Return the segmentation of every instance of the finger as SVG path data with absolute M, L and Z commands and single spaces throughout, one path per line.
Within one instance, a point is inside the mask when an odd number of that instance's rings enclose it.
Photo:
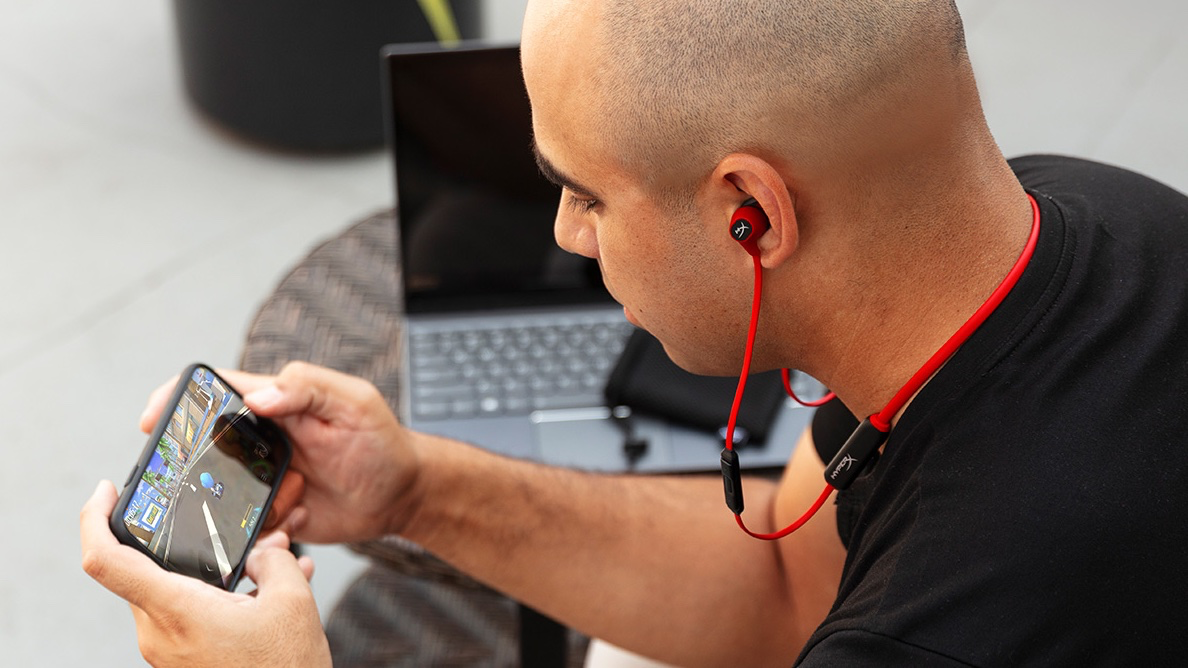
M 288 549 L 272 546 L 253 550 L 245 567 L 245 572 L 250 579 L 257 584 L 258 592 L 257 596 L 261 598 L 265 597 L 297 593 L 306 594 L 310 591 L 307 577 L 297 558 Z M 275 536 L 282 537 L 287 544 L 287 537 L 281 532 L 276 532 Z
M 298 558 L 297 562 L 307 582 L 311 581 L 315 571 L 315 564 L 313 559 L 306 555 Z
M 264 524 L 263 529 L 268 530 L 279 526 L 282 520 L 286 519 L 294 508 L 299 504 L 304 494 L 305 484 L 305 478 L 301 473 L 290 468 L 286 473 L 282 481 Z
M 286 532 L 278 530 L 260 538 L 253 548 L 253 552 L 260 550 L 275 549 L 290 550 L 291 545 L 289 536 Z M 314 563 L 311 557 L 303 556 L 297 559 L 298 566 L 300 567 L 307 581 L 311 580 L 314 570 Z M 245 572 L 251 566 L 245 565 Z M 249 565 L 251 559 L 249 554 Z
M 276 531 L 261 536 L 253 547 L 253 551 L 273 548 L 280 549 L 289 549 L 291 543 L 288 534 L 282 531 Z
M 162 384 L 151 393 L 144 410 L 139 421 L 139 427 L 142 432 L 148 433 L 154 428 L 166 403 L 176 388 L 179 378 L 177 374 Z M 216 369 L 217 373 L 229 382 L 232 388 L 242 395 L 272 384 L 273 376 L 226 369 Z
M 109 481 L 102 481 L 80 512 L 80 537 L 82 552 L 82 566 L 85 572 L 107 589 L 145 611 L 169 610 L 187 597 L 188 590 L 184 583 L 185 577 L 165 572 L 145 555 L 130 547 L 121 544 L 112 533 L 108 523 L 118 498 L 114 485 Z
M 315 565 L 313 559 L 308 556 L 302 556 L 297 559 L 297 563 L 307 583 L 311 581 L 315 571 Z M 256 589 L 248 593 L 248 596 L 257 597 L 259 593 L 259 589 Z
M 274 549 L 278 549 L 291 550 L 290 534 L 283 530 L 278 530 L 265 535 L 261 536 L 253 548 L 253 552 L 257 550 Z M 312 578 L 313 572 L 313 560 L 307 556 L 298 558 L 298 563 L 305 575 L 307 581 Z M 248 567 L 245 564 L 245 571 Z
M 239 370 L 218 368 L 216 372 L 227 381 L 234 390 L 241 395 L 247 395 L 263 387 L 272 385 L 275 379 L 275 375 L 261 374 Z
M 176 375 L 155 389 L 150 395 L 145 408 L 139 420 L 139 427 L 142 432 L 149 433 L 155 426 L 169 398 L 176 387 L 179 377 Z
M 299 505 L 279 521 L 276 526 L 269 530 L 270 532 L 280 531 L 290 536 L 297 537 L 299 531 L 303 529 L 309 517 L 309 512 L 307 508 Z
M 258 389 L 245 396 L 245 404 L 260 415 L 273 418 L 301 414 L 306 414 L 328 422 L 340 417 L 345 413 L 355 411 L 360 406 L 378 399 L 378 393 L 372 385 L 363 379 L 326 368 L 299 362 L 292 362 L 285 366 L 272 384 Z
M 92 495 L 85 503 L 80 513 L 80 540 L 84 555 L 89 548 L 113 545 L 118 545 L 118 541 L 110 531 L 93 531 L 96 522 L 100 522 L 105 529 L 118 499 L 118 493 L 113 483 L 107 480 L 102 480 L 97 486 Z

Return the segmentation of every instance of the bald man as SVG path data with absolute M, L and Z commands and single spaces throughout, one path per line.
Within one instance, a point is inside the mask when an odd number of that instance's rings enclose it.
M 327 370 L 294 363 L 275 378 L 227 373 L 253 410 L 281 422 L 297 448 L 279 503 L 278 528 L 247 564 L 259 595 L 231 594 L 159 569 L 136 551 L 117 545 L 106 526 L 117 492 L 104 482 L 82 512 L 83 566 L 98 581 L 132 603 L 144 656 L 163 665 L 217 655 L 220 665 L 326 665 L 330 659 L 306 581 L 312 566 L 285 553 L 288 535 L 310 542 L 356 541 L 400 533 L 485 582 L 587 634 L 678 665 L 1170 665 L 1188 657 L 1188 521 L 1188 373 L 1188 198 L 1148 179 L 1119 169 L 1066 158 L 1003 159 L 985 124 L 955 7 L 947 0 L 760 2 L 532 1 L 523 28 L 523 62 L 541 171 L 563 188 L 555 232 L 562 248 L 600 260 L 605 280 L 631 321 L 657 335 L 674 361 L 697 373 L 734 374 L 740 369 L 752 291 L 752 258 L 726 232 L 733 211 L 752 198 L 771 221 L 757 246 L 765 281 L 754 368 L 801 368 L 833 388 L 841 403 L 821 413 L 817 431 L 884 410 L 905 385 L 911 402 L 896 412 L 880 457 L 803 528 L 779 542 L 758 541 L 739 532 L 716 479 L 592 475 L 503 459 L 471 446 L 404 430 L 371 385 Z M 778 485 L 748 480 L 746 520 L 755 531 L 772 531 L 796 519 L 822 491 L 825 458 L 845 439 L 803 437 Z M 1016 265 L 1026 268 L 1007 296 L 919 391 L 906 383 L 980 308 Z M 141 427 L 152 426 L 168 392 L 152 397 Z

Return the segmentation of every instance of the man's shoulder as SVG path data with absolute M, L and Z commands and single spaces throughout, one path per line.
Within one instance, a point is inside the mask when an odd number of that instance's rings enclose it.
M 1076 157 L 1048 154 L 1035 154 L 1013 158 L 1007 161 L 1022 185 L 1026 188 L 1058 198 L 1071 196 L 1084 198 L 1100 205 L 1125 207 L 1137 202 L 1146 203 L 1145 209 L 1152 205 L 1188 214 L 1188 196 L 1153 178 L 1126 168 Z
M 1020 182 L 1028 191 L 1050 203 L 1062 227 L 1079 239 L 1082 249 L 1096 248 L 1091 259 L 1095 272 L 1085 278 L 1092 282 L 1100 269 L 1107 266 L 1114 274 L 1147 275 L 1154 269 L 1161 274 L 1178 269 L 1188 258 L 1188 196 L 1161 182 L 1128 169 L 1083 159 L 1052 155 L 1031 155 L 1010 160 L 1010 165 Z M 1129 280 L 1131 287 L 1139 285 Z

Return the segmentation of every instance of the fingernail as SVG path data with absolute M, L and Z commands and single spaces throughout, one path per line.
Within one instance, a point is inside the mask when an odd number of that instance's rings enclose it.
M 267 409 L 278 403 L 282 397 L 280 390 L 274 386 L 269 386 L 255 391 L 245 396 L 245 402 L 253 406 L 258 409 Z

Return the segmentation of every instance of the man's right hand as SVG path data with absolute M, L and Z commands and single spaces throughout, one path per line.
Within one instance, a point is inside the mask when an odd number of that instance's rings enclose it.
M 419 461 L 412 433 L 401 426 L 375 387 L 363 379 L 306 363 L 294 362 L 286 365 L 276 377 L 223 370 L 218 371 L 244 398 L 245 404 L 258 415 L 275 420 L 289 436 L 294 448 L 292 466 L 283 481 L 266 528 L 281 528 L 299 540 L 318 543 L 361 541 L 399 531 L 414 508 Z M 147 433 L 156 423 L 177 379 L 158 388 L 151 396 L 140 422 L 141 429 Z

